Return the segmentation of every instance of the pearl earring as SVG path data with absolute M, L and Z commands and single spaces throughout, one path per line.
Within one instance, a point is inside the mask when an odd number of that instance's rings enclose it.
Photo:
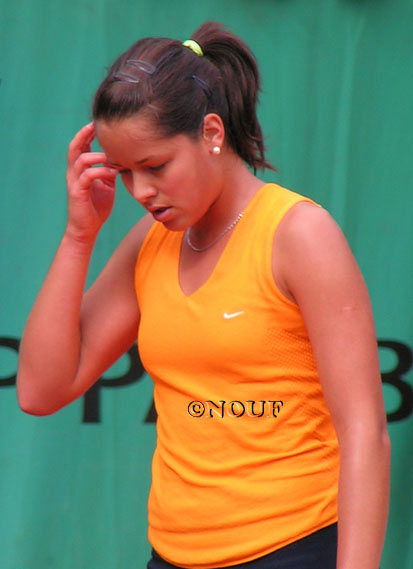
M 213 154 L 218 155 L 221 153 L 221 148 L 218 146 L 214 146 L 212 150 Z

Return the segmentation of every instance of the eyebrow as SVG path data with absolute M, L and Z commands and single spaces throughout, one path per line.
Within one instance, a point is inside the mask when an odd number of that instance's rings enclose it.
M 140 165 L 146 162 L 154 157 L 155 156 L 151 155 L 141 160 L 134 162 L 135 165 Z M 109 162 L 113 165 L 116 166 L 120 167 L 122 166 L 114 162 Z

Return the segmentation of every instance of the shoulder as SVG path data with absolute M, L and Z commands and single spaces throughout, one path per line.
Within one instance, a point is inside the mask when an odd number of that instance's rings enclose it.
M 354 285 L 354 281 L 360 281 L 360 274 L 356 262 L 345 237 L 338 224 L 326 210 L 314 203 L 302 201 L 296 204 L 288 211 L 280 223 L 274 236 L 273 257 L 273 269 L 274 279 L 282 291 L 292 300 L 298 302 L 316 287 L 320 292 L 325 288 L 340 287 L 342 291 Z
M 154 223 L 154 219 L 150 214 L 146 214 L 133 226 L 131 230 L 127 233 L 122 242 L 126 246 L 130 245 L 134 247 L 136 252 L 138 252 L 144 241 L 149 231 Z
M 139 220 L 125 236 L 116 250 L 113 257 L 130 257 L 133 262 L 135 261 L 144 242 L 146 237 L 150 230 L 154 222 L 154 220 L 150 214 L 147 214 Z
M 133 282 L 132 276 L 134 272 L 135 264 L 143 243 L 148 233 L 154 222 L 152 216 L 148 214 L 141 218 L 129 231 L 122 240 L 113 253 L 97 281 L 98 283 L 102 281 L 107 281 L 111 282 L 115 281 L 119 282 L 124 281 L 129 287 L 129 283 Z
M 303 247 L 312 249 L 323 250 L 326 244 L 325 239 L 333 239 L 332 245 L 336 244 L 337 241 L 343 244 L 347 242 L 339 226 L 329 212 L 320 206 L 310 201 L 300 201 L 295 204 L 287 211 L 282 220 L 277 231 L 276 239 L 283 247 L 287 247 L 292 250 L 297 247 L 301 252 Z

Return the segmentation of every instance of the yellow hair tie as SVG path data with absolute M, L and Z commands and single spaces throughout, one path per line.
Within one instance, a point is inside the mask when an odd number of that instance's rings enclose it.
M 193 51 L 194 53 L 200 57 L 204 55 L 203 51 L 200 45 L 194 40 L 189 39 L 181 43 L 186 47 L 187 47 Z

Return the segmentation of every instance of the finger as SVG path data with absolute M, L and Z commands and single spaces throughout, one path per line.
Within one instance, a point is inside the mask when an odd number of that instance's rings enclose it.
M 98 189 L 106 190 L 108 191 L 112 191 L 115 189 L 116 185 L 112 181 L 108 183 L 107 181 L 100 179 L 95 182 L 96 183 L 98 184 Z
M 110 167 L 105 154 L 101 152 L 91 152 L 87 153 L 84 153 L 79 156 L 71 168 L 71 172 L 74 176 L 78 176 L 87 168 L 95 166 L 101 164 L 106 167 Z
M 99 180 L 95 180 L 92 186 L 90 194 L 95 205 L 100 204 L 108 203 L 108 200 L 111 201 L 115 198 L 116 187 L 115 183 L 109 184 L 104 181 L 100 179 Z
M 116 178 L 117 170 L 105 167 L 98 167 L 94 168 L 90 168 L 83 171 L 78 180 L 77 188 L 82 192 L 86 190 L 88 192 L 92 183 L 96 180 L 101 180 L 109 184 L 113 184 Z
M 90 151 L 90 146 L 95 136 L 95 131 L 93 122 L 83 127 L 75 136 L 69 145 L 68 154 L 68 161 L 69 165 L 73 163 L 81 153 L 88 152 Z
M 116 189 L 115 185 L 109 186 L 100 180 L 98 180 L 93 183 L 91 194 L 91 199 L 93 203 L 95 209 L 102 220 L 107 219 L 113 206 L 116 194 Z
M 67 172 L 66 179 L 68 184 L 70 185 L 74 184 L 83 171 L 87 168 L 92 167 L 96 167 L 99 163 L 110 169 L 114 169 L 112 165 L 107 161 L 106 155 L 102 152 L 91 152 L 81 154 L 73 164 L 69 165 Z

